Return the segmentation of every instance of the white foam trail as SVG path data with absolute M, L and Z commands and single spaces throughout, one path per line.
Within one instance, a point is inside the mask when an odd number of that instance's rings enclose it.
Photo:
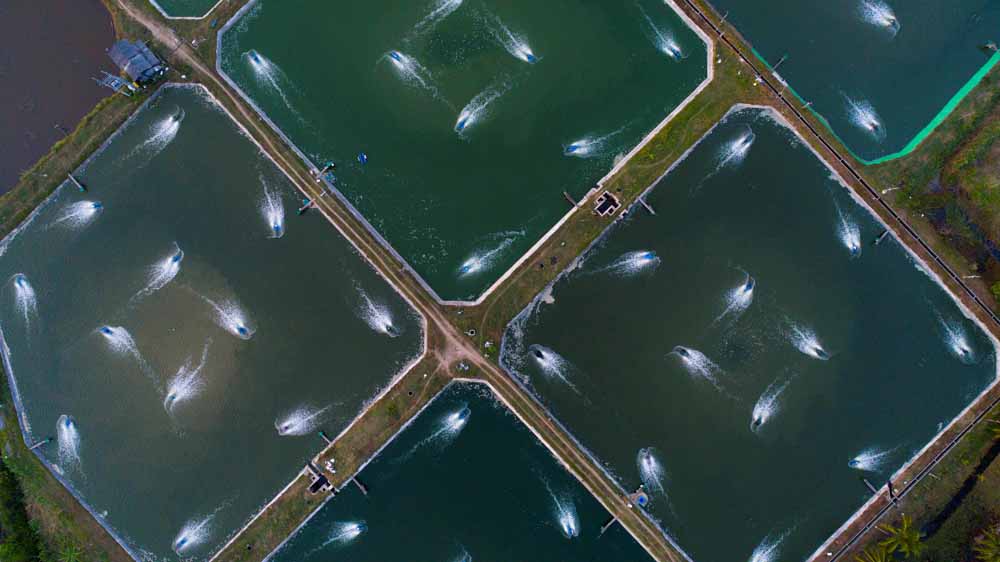
M 510 28 L 503 23 L 498 16 L 489 13 L 486 17 L 486 23 L 488 28 L 496 41 L 502 45 L 505 50 L 516 58 L 530 64 L 534 64 L 539 60 L 530 47 L 524 38 L 510 30 Z
M 464 0 L 437 0 L 429 13 L 419 22 L 415 26 L 410 35 L 418 35 L 430 30 L 443 20 L 456 11 L 462 4 Z
M 775 562 L 780 551 L 781 545 L 791 531 L 787 531 L 779 536 L 769 535 L 764 538 L 758 546 L 754 550 L 749 558 L 749 562 Z
M 177 108 L 172 114 L 154 122 L 151 126 L 149 137 L 144 141 L 138 145 L 130 152 L 129 156 L 140 153 L 144 153 L 150 156 L 154 156 L 163 150 L 168 145 L 172 142 L 178 133 L 186 114 L 183 109 Z
M 576 538 L 579 534 L 579 521 L 575 505 L 571 499 L 567 498 L 560 499 L 553 497 L 556 518 L 560 529 L 566 539 Z
M 81 228 L 93 221 L 103 209 L 103 203 L 92 201 L 80 201 L 67 205 L 64 209 L 62 213 L 52 224 L 52 226 L 60 226 L 75 229 Z
M 529 354 L 532 360 L 547 377 L 558 379 L 575 390 L 575 387 L 569 379 L 568 376 L 572 369 L 572 365 L 568 361 L 553 350 L 547 347 L 538 344 L 534 344 L 528 347 Z
M 780 408 L 779 397 L 788 385 L 790 381 L 780 383 L 776 380 L 770 384 L 760 396 L 753 409 L 751 423 L 751 431 L 756 432 L 772 418 L 777 414 Z
M 385 58 L 389 60 L 396 71 L 398 76 L 408 85 L 422 89 L 430 93 L 434 97 L 442 101 L 446 101 L 441 95 L 435 83 L 432 73 L 411 56 L 397 50 L 386 53 Z
M 838 208 L 838 213 L 839 219 L 837 227 L 837 235 L 844 247 L 848 249 L 851 257 L 857 257 L 861 255 L 862 250 L 860 229 L 858 225 L 846 215 Z
M 526 384 L 530 384 L 530 377 L 524 372 L 529 360 L 529 352 L 525 337 L 525 327 L 546 300 L 546 295 L 551 295 L 551 285 L 536 296 L 525 308 L 520 311 L 508 325 L 506 334 L 502 339 L 499 358 L 501 362 L 512 374 Z
M 639 5 L 639 9 L 648 25 L 648 30 L 652 41 L 655 47 L 664 54 L 673 59 L 678 61 L 687 57 L 670 31 L 662 29 L 656 25 L 643 8 Z
M 666 473 L 663 465 L 658 458 L 655 450 L 650 447 L 646 447 L 639 450 L 636 457 L 637 468 L 639 472 L 641 480 L 647 490 L 653 493 L 665 494 L 665 487 Z
M 439 428 L 432 436 L 432 439 L 443 435 L 454 436 L 461 432 L 467 423 L 471 415 L 471 410 L 466 406 L 465 406 L 448 414 L 441 420 Z
M 879 0 L 862 0 L 859 7 L 860 16 L 866 22 L 889 31 L 893 37 L 900 31 L 901 26 L 892 8 L 886 3 Z
M 274 424 L 275 428 L 280 436 L 301 436 L 312 432 L 324 422 L 324 415 L 332 406 L 327 406 L 323 408 L 316 408 L 309 406 L 300 406 L 286 415 L 276 420 Z
M 133 303 L 161 289 L 174 279 L 179 272 L 184 255 L 178 244 L 174 242 L 173 250 L 149 268 L 149 272 L 146 286 L 135 294 L 129 302 Z
M 280 68 L 272 62 L 272 61 L 255 50 L 252 49 L 242 54 L 247 60 L 257 80 L 277 93 L 288 108 L 291 111 L 299 118 L 301 118 L 293 107 L 284 90 L 280 83 L 286 80 Z
M 966 332 L 961 323 L 953 320 L 947 320 L 941 315 L 937 313 L 940 324 L 942 328 L 945 342 L 950 352 L 963 363 L 969 365 L 976 363 L 976 354 L 970 343 Z
M 350 544 L 357 540 L 367 529 L 367 524 L 363 521 L 350 521 L 337 523 L 332 526 L 331 531 L 326 540 L 318 547 L 309 552 L 306 556 L 307 559 L 320 550 L 332 544 L 339 546 L 345 546 Z
M 589 135 L 571 142 L 563 147 L 563 155 L 580 158 L 588 158 L 602 156 L 608 154 L 609 150 L 613 150 L 612 141 L 622 133 L 625 128 L 621 128 L 601 136 Z
M 654 251 L 644 250 L 625 253 L 610 264 L 594 272 L 596 273 L 607 272 L 617 276 L 624 277 L 633 276 L 643 272 L 655 270 L 660 264 L 661 260 Z
M 373 301 L 363 289 L 357 287 L 361 302 L 357 312 L 360 318 L 374 331 L 394 338 L 401 334 L 399 330 L 395 327 L 390 309 L 384 304 Z
M 470 554 L 466 551 L 464 547 L 460 547 L 462 552 L 450 562 L 472 562 L 472 558 Z
M 869 133 L 872 138 L 878 141 L 884 140 L 886 133 L 885 128 L 873 106 L 866 100 L 856 100 L 845 95 L 847 110 L 849 118 L 853 124 Z
M 500 84 L 491 86 L 478 94 L 461 110 L 455 124 L 454 129 L 460 136 L 466 137 L 470 129 L 476 124 L 483 121 L 488 115 L 490 107 L 493 103 L 509 90 L 509 85 L 505 82 Z
M 756 285 L 756 280 L 748 274 L 744 282 L 730 290 L 725 296 L 726 304 L 725 309 L 713 322 L 718 322 L 726 318 L 738 319 L 743 313 L 752 304 Z
M 210 342 L 204 346 L 200 361 L 196 366 L 190 357 L 179 369 L 168 385 L 163 404 L 166 411 L 172 414 L 174 409 L 177 405 L 193 398 L 204 389 L 204 382 L 201 377 L 201 372 L 206 364 Z
M 466 405 L 462 405 L 461 407 L 447 414 L 440 419 L 437 427 L 432 434 L 415 444 L 406 454 L 401 457 L 401 460 L 405 460 L 412 456 L 419 449 L 427 445 L 436 444 L 442 447 L 453 441 L 467 424 L 471 414 L 471 409 Z
M 878 472 L 896 449 L 881 449 L 876 447 L 872 447 L 864 450 L 848 462 L 848 467 L 858 470 L 868 472 Z
M 232 300 L 226 300 L 218 303 L 202 295 L 197 295 L 212 307 L 216 324 L 233 335 L 242 339 L 247 340 L 251 339 L 255 332 L 255 328 L 250 324 L 245 313 L 236 301 Z
M 332 533 L 324 544 L 324 546 L 334 542 L 341 543 L 346 543 L 351 542 L 359 537 L 368 528 L 364 522 L 348 522 L 346 523 L 340 523 L 334 526 Z
M 211 536 L 213 530 L 211 524 L 218 510 L 216 512 L 204 517 L 187 521 L 175 537 L 172 544 L 173 551 L 179 556 L 184 556 L 193 549 L 205 543 Z
M 727 166 L 737 166 L 746 158 L 755 140 L 755 135 L 751 128 L 747 127 L 745 131 L 728 142 L 723 146 L 719 154 L 719 162 L 716 169 L 717 170 Z
M 721 389 L 717 376 L 722 370 L 704 354 L 700 351 L 682 346 L 676 346 L 669 354 L 676 355 L 691 375 L 699 376 L 707 380 L 715 387 Z
M 266 223 L 271 238 L 281 238 L 285 232 L 285 212 L 283 202 L 280 194 L 269 190 L 267 185 L 264 183 L 263 195 L 259 205 L 260 212 Z
M 798 325 L 792 324 L 787 335 L 790 341 L 796 349 L 805 354 L 816 359 L 823 360 L 828 360 L 830 357 L 829 353 L 825 350 L 812 330 Z
M 15 304 L 17 309 L 21 314 L 24 320 L 26 328 L 29 328 L 32 322 L 37 316 L 37 297 L 34 289 L 27 278 L 23 273 L 17 273 L 12 276 L 10 280 L 15 290 Z
M 109 348 L 113 353 L 123 356 L 128 356 L 135 360 L 146 374 L 153 378 L 153 372 L 139 350 L 131 334 L 124 328 L 120 326 L 101 326 L 97 331 L 103 337 Z
M 468 277 L 488 270 L 493 266 L 504 250 L 511 246 L 517 238 L 523 234 L 523 232 L 508 232 L 494 235 L 503 237 L 494 247 L 486 249 L 479 250 L 463 262 L 459 268 L 458 273 L 458 277 Z
M 80 450 L 81 440 L 77 425 L 74 419 L 70 416 L 64 414 L 59 417 L 57 421 L 57 433 L 58 455 L 60 464 L 68 467 L 79 466 L 80 460 Z

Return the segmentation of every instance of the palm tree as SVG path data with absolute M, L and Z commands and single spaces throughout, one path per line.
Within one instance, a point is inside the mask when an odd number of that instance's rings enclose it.
M 919 557 L 925 546 L 921 543 L 922 535 L 918 529 L 913 528 L 912 524 L 912 520 L 908 515 L 904 515 L 900 526 L 887 525 L 878 529 L 888 534 L 888 538 L 878 544 L 885 549 L 889 555 L 898 552 L 903 554 L 904 558 L 908 559 L 912 556 Z
M 976 538 L 973 550 L 977 554 L 977 559 L 981 562 L 1000 562 L 1000 527 L 994 527 L 989 529 L 982 535 Z
M 81 562 L 82 551 L 77 546 L 73 545 L 67 545 L 60 551 L 58 560 L 61 562 Z
M 891 556 L 885 547 L 880 546 L 876 547 L 868 547 L 860 555 L 855 557 L 855 562 L 890 562 Z

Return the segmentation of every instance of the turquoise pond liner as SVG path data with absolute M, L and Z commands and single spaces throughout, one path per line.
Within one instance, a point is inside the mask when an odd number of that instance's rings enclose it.
M 929 135 L 1000 60 L 1000 54 L 984 50 L 985 43 L 1000 41 L 1000 6 L 985 0 L 956 0 L 952 2 L 908 2 L 872 0 L 834 0 L 818 4 L 788 0 L 768 0 L 751 11 L 748 4 L 726 0 L 713 0 L 711 4 L 753 44 L 754 54 L 768 67 L 782 60 L 778 73 L 803 105 L 811 101 L 808 109 L 831 130 L 860 162 L 871 165 L 908 155 Z M 899 29 L 879 23 L 879 12 L 886 7 L 894 14 Z M 873 131 L 861 126 L 868 118 L 857 118 L 871 109 L 881 127 Z

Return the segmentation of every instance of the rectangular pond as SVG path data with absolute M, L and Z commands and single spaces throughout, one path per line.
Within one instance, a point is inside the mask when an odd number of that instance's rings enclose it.
M 523 562 L 549 562 L 559 560 L 603 562 L 634 562 L 651 559 L 622 527 L 615 525 L 599 538 L 600 528 L 611 516 L 589 493 L 492 394 L 488 387 L 475 383 L 455 383 L 446 389 L 365 468 L 361 476 L 369 490 L 367 498 L 352 484 L 329 502 L 268 559 L 274 562 L 315 562 L 333 560 L 359 562 L 401 560 L 455 562 L 517 560 Z
M 1000 4 L 986 0 L 916 1 L 884 0 L 833 0 L 822 2 L 805 2 L 798 0 L 769 0 L 753 3 L 737 0 L 710 0 L 772 66 L 787 56 L 777 71 L 832 127 L 833 131 L 861 158 L 871 160 L 895 154 L 925 135 L 923 131 L 976 74 L 987 66 L 992 66 L 1000 57 L 983 46 L 1000 40 Z
M 442 299 L 476 299 L 571 208 L 562 192 L 580 198 L 706 78 L 706 45 L 668 5 L 656 0 L 600 1 L 496 2 L 491 0 L 351 1 L 332 6 L 319 0 L 292 2 L 258 0 L 222 34 L 219 67 L 318 167 L 336 163 L 330 180 Z
M 652 493 L 652 513 L 695 561 L 750 560 L 756 562 L 805 559 L 870 497 L 861 477 L 880 486 L 997 378 L 994 343 L 890 235 L 874 246 L 884 228 L 792 133 L 761 110 L 746 109 L 729 115 L 646 198 L 659 213 L 654 217 L 640 211 L 614 226 L 588 254 L 513 322 L 505 337 L 502 359 L 628 490 L 643 482 Z
M 56 474 L 143 560 L 204 559 L 293 478 L 323 445 L 318 429 L 334 436 L 422 349 L 422 323 L 411 308 L 319 214 L 294 215 L 298 199 L 292 185 L 199 87 L 166 87 L 76 174 L 90 192 L 64 184 L 20 230 L 2 242 L 0 317 L 7 361 L 30 442 L 55 437 L 39 450 Z

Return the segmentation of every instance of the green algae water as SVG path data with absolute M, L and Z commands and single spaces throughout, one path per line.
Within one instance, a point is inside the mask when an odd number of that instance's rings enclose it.
M 211 9 L 220 1 L 218 0 L 149 0 L 161 11 L 174 18 L 200 18 L 206 16 Z
M 338 433 L 421 349 L 422 327 L 414 312 L 319 214 L 294 215 L 298 200 L 292 185 L 200 88 L 167 87 L 76 175 L 90 188 L 85 194 L 66 184 L 15 234 L 2 243 L 0 312 L 7 365 L 19 397 L 26 432 L 33 443 L 52 435 L 54 441 L 38 450 L 54 470 L 141 560 L 204 559 L 289 482 L 324 444 L 316 432 Z
M 259 0 L 224 33 L 220 45 L 220 67 L 318 168 L 331 161 L 337 165 L 330 180 L 443 299 L 475 299 L 570 209 L 563 191 L 578 199 L 706 78 L 706 46 L 666 4 L 652 0 L 606 2 L 557 0 L 550 2 L 459 0 L 344 2 L 333 6 L 318 0 L 287 2 Z
M 370 492 L 366 498 L 353 484 L 328 502 L 268 560 L 275 562 L 313 562 L 329 560 L 371 561 L 402 560 L 454 562 L 515 560 L 525 562 L 579 561 L 608 562 L 635 562 L 651 559 L 621 526 L 615 525 L 599 538 L 599 530 L 611 516 L 485 387 L 471 382 L 451 385 L 359 474 Z
M 870 497 L 861 477 L 880 486 L 997 377 L 994 344 L 891 236 L 874 245 L 883 228 L 788 130 L 754 109 L 734 113 L 705 138 L 646 198 L 658 215 L 638 211 L 613 227 L 579 264 L 517 318 L 505 337 L 502 361 L 538 395 L 577 438 L 630 489 L 643 483 L 652 491 L 651 512 L 694 560 L 794 561 L 806 559 Z
M 994 63 L 991 52 L 981 47 L 991 41 L 1000 41 L 1000 4 L 986 0 L 918 1 L 882 0 L 836 0 L 820 2 L 769 0 L 753 4 L 736 0 L 712 0 L 712 4 L 751 42 L 759 53 L 772 65 L 787 56 L 777 71 L 804 100 L 829 122 L 836 134 L 860 157 L 870 160 L 899 152 L 924 129 L 983 65 Z

